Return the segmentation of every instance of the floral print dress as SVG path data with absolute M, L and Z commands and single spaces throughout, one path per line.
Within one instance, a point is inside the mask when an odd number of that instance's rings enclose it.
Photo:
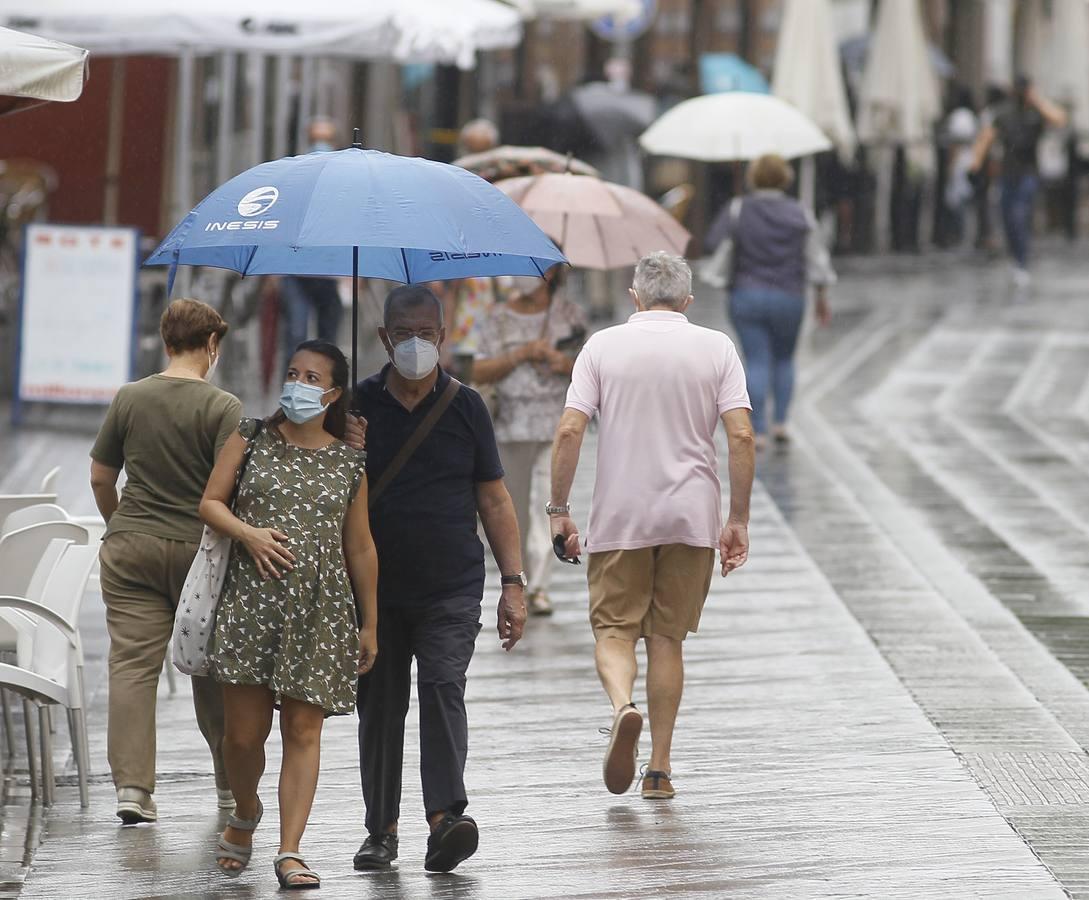
M 234 542 L 219 603 L 211 659 L 212 672 L 218 681 L 231 684 L 266 685 L 280 697 L 289 697 L 318 706 L 330 713 L 349 713 L 355 708 L 358 648 L 356 608 L 342 549 L 344 518 L 364 476 L 365 454 L 337 441 L 316 451 L 289 445 L 264 428 L 256 435 L 257 419 L 243 419 L 238 430 L 247 441 L 256 441 L 237 495 L 234 515 L 251 526 L 275 529 L 289 536 L 287 546 L 295 558 L 294 567 L 279 579 L 262 579 L 246 547 Z

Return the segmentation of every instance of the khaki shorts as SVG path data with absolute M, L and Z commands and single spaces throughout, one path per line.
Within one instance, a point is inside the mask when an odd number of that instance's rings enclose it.
M 590 620 L 596 639 L 611 637 L 633 640 L 650 635 L 657 635 L 683 641 L 689 632 L 696 632 L 710 585 L 715 561 L 715 549 L 672 544 L 648 548 L 599 552 L 589 554 L 588 575 L 590 603 Z

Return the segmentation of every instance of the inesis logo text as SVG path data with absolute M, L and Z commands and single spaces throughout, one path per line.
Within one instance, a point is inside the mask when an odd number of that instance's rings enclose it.
M 264 186 L 251 191 L 241 198 L 237 205 L 237 212 L 244 219 L 207 223 L 205 230 L 209 232 L 247 230 L 273 230 L 279 227 L 279 220 L 252 218 L 262 215 L 272 208 L 279 198 L 278 188 L 271 186 Z

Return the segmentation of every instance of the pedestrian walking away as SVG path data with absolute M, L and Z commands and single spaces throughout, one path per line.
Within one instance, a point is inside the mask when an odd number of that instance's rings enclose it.
M 603 766 L 604 785 L 613 793 L 624 793 L 633 782 L 643 717 L 633 701 L 637 674 L 636 643 L 643 638 L 647 654 L 646 690 L 651 734 L 651 756 L 642 781 L 642 796 L 648 800 L 673 797 L 671 754 L 673 732 L 683 688 L 683 641 L 697 629 L 719 549 L 723 577 L 747 561 L 749 507 L 754 467 L 754 442 L 742 364 L 731 341 L 722 333 L 690 324 L 684 314 L 691 301 L 691 272 L 684 259 L 658 251 L 639 261 L 630 293 L 637 311 L 627 322 L 591 336 L 577 360 L 553 450 L 551 499 L 546 509 L 557 544 L 569 560 L 581 556 L 580 536 L 568 502 L 586 428 L 595 415 L 599 422 L 596 477 L 587 535 L 589 599 L 598 675 L 612 705 L 613 720 Z M 720 419 L 728 432 L 730 511 L 723 525 L 715 434 Z
M 360 766 L 367 835 L 354 860 L 356 870 L 388 868 L 397 857 L 405 719 L 408 712 L 412 661 L 416 659 L 420 728 L 421 776 L 425 814 L 430 828 L 424 867 L 430 871 L 450 871 L 477 850 L 478 826 L 465 812 L 468 802 L 463 781 L 469 733 L 464 700 L 466 674 L 480 627 L 480 607 L 484 591 L 484 552 L 477 534 L 478 515 L 502 575 L 497 617 L 499 639 L 508 651 L 520 640 L 526 612 L 517 520 L 507 489 L 489 414 L 480 394 L 452 379 L 437 364 L 445 335 L 441 302 L 426 286 L 396 287 L 386 298 L 381 337 L 392 362 L 355 387 L 355 406 L 365 421 L 371 493 L 371 523 L 378 554 L 379 657 L 373 670 L 358 680 Z M 353 439 L 361 443 L 364 434 L 359 426 Z
M 527 604 L 530 615 L 551 615 L 552 605 L 548 595 L 550 571 L 554 559 L 546 519 L 538 514 L 547 497 L 550 454 L 553 436 L 562 411 L 575 357 L 586 335 L 586 317 L 581 307 L 567 300 L 560 285 L 560 266 L 551 268 L 545 278 L 517 277 L 505 303 L 493 307 L 481 330 L 481 345 L 472 371 L 475 382 L 495 385 L 495 402 L 492 413 L 507 485 L 517 512 L 523 559 L 527 573 Z
M 97 507 L 108 526 L 100 553 L 102 592 L 110 641 L 109 660 L 108 759 L 117 794 L 117 816 L 126 824 L 156 821 L 155 784 L 157 686 L 171 635 L 180 592 L 198 547 L 202 529 L 198 511 L 201 496 L 219 451 L 240 422 L 241 404 L 237 398 L 208 383 L 218 363 L 227 324 L 212 307 L 191 298 L 172 301 L 161 317 L 160 332 L 170 362 L 164 371 L 121 388 L 111 403 L 91 453 L 91 485 Z M 223 762 L 223 708 L 221 688 L 209 677 L 192 678 L 197 723 L 211 751 L 220 809 L 235 806 Z M 119 499 L 116 485 L 123 468 L 127 479 Z
M 1017 77 L 1011 97 L 996 110 L 992 121 L 982 129 L 976 143 L 973 173 L 982 172 L 995 140 L 1000 143 L 1002 150 L 1000 178 L 1000 208 L 1008 251 L 1012 259 L 1014 284 L 1021 289 L 1027 287 L 1030 281 L 1029 266 L 1030 247 L 1036 195 L 1039 187 L 1037 159 L 1038 148 L 1046 126 L 1062 129 L 1067 123 L 1067 115 L 1064 109 L 1038 93 L 1028 77 L 1023 75 Z
M 813 213 L 785 193 L 794 177 L 788 162 L 776 155 L 766 155 L 753 162 L 748 173 L 752 194 L 732 201 L 726 236 L 700 275 L 713 286 L 729 288 L 728 313 L 743 348 L 757 449 L 765 447 L 769 430 L 768 395 L 773 401 L 771 432 L 778 444 L 789 441 L 786 423 L 795 383 L 794 353 L 805 310 L 807 282 L 814 285 L 818 324 L 827 325 L 831 318 L 826 291 L 837 279 Z
M 317 888 L 321 878 L 308 868 L 299 850 L 318 782 L 321 732 L 325 716 L 353 711 L 356 677 L 374 666 L 377 654 L 376 592 L 377 562 L 367 514 L 365 454 L 344 444 L 348 397 L 348 362 L 338 347 L 318 340 L 301 343 L 289 363 L 278 412 L 263 422 L 244 418 L 216 464 L 199 509 L 207 525 L 232 539 L 233 546 L 218 607 L 210 659 L 213 675 L 223 684 L 225 723 L 224 756 L 237 807 L 220 839 L 215 854 L 219 867 L 228 876 L 237 877 L 251 859 L 253 834 L 264 813 L 258 794 L 275 707 L 279 706 L 283 757 L 279 781 L 280 843 L 273 865 L 281 888 Z M 248 445 L 250 456 L 236 491 L 233 513 L 229 503 Z

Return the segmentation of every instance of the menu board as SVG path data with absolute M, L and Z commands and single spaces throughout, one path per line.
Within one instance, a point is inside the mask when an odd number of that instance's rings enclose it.
M 129 228 L 34 224 L 26 228 L 22 279 L 16 401 L 104 404 L 132 377 L 138 260 L 138 232 Z

